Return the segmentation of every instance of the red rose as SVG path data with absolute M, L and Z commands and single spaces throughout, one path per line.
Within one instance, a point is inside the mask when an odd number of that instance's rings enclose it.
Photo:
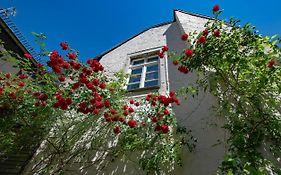
M 81 64 L 79 63 L 74 63 L 72 67 L 74 68 L 72 69 L 79 70 L 81 68 Z
M 106 112 L 104 114 L 105 119 L 106 117 L 107 119 L 110 115 Z
M 150 120 L 154 123 L 155 123 L 159 120 L 155 117 L 154 117 Z
M 29 77 L 26 75 L 21 74 L 20 76 L 19 74 L 19 79 L 25 79 Z
M 112 119 L 112 121 L 117 122 L 119 120 L 119 116 L 114 116 Z
M 91 90 L 91 88 L 92 90 L 94 86 L 93 85 L 93 84 L 90 82 L 86 84 L 86 87 Z
M 151 99 L 148 95 L 146 98 L 146 101 L 150 101 Z
M 130 104 L 134 104 L 134 100 L 132 99 L 128 102 L 130 102 Z
M 8 80 L 11 76 L 11 74 L 10 73 L 6 73 L 5 76 Z
M 111 112 L 112 115 L 115 115 L 117 113 L 115 109 L 112 109 Z
M 97 86 L 99 85 L 99 80 L 98 79 L 94 79 L 93 82 L 94 85 Z
M 178 65 L 179 64 L 179 60 L 174 60 L 173 63 L 174 65 Z
M 123 114 L 125 115 L 123 116 L 128 116 L 129 114 L 129 113 L 126 109 Z
M 65 77 L 62 75 L 60 76 L 59 77 L 59 81 L 64 82 L 65 81 Z
M 178 105 L 180 105 L 180 103 L 181 103 L 179 99 L 175 99 L 175 103 Z
M 192 57 L 193 51 L 190 49 L 186 49 L 185 51 L 185 55 L 188 57 Z
M 83 102 L 81 102 L 77 105 L 81 108 L 87 108 L 88 105 L 87 104 L 84 100 Z
M 273 59 L 269 61 L 267 65 L 267 67 L 271 69 L 272 67 L 273 69 L 273 67 L 276 63 L 277 62 Z
M 161 52 L 157 55 L 161 58 L 164 58 L 164 54 L 165 53 Z
M 30 59 L 32 58 L 32 55 L 28 53 L 26 53 L 25 52 L 24 57 Z
M 43 93 L 40 93 L 38 97 L 38 99 L 42 101 L 46 101 L 48 99 L 48 95 Z
M 203 29 L 203 35 L 206 36 L 207 36 L 209 31 L 208 31 L 207 27 L 204 31 Z
M 171 96 L 169 97 L 174 97 L 175 96 L 175 92 L 174 91 L 170 91 L 169 95 Z
M 79 88 L 80 84 L 81 83 L 77 82 L 73 84 L 71 88 L 72 89 L 74 90 Z
M 159 125 L 156 125 L 155 130 L 155 131 L 159 131 L 163 128 Z
M 68 58 L 73 60 L 76 59 L 77 55 L 76 53 L 68 53 L 67 56 Z
M 8 86 L 10 86 L 12 84 L 11 81 L 7 81 L 4 83 Z
M 109 118 L 105 118 L 106 122 L 111 122 L 111 118 L 107 117 Z
M 184 34 L 181 36 L 181 40 L 186 41 L 188 38 L 189 37 L 188 34 L 184 33 L 186 34 Z
M 107 108 L 111 107 L 110 106 L 110 101 L 106 100 L 104 102 L 104 106 Z
M 102 83 L 98 86 L 102 89 L 105 89 L 106 88 L 106 84 L 104 83 Z
M 10 98 L 15 99 L 16 99 L 16 92 L 10 92 L 8 95 Z
M 119 122 L 123 123 L 125 119 L 122 117 L 120 117 L 119 120 Z
M 63 68 L 65 69 L 69 69 L 70 67 L 70 65 L 66 62 L 65 61 L 62 65 Z
M 170 114 L 169 113 L 169 112 L 166 108 L 164 111 L 165 116 L 166 115 Z
M 189 70 L 187 67 L 183 66 L 179 66 L 178 69 L 179 71 L 185 74 L 186 74 L 190 71 Z
M 120 127 L 118 126 L 116 126 L 113 130 L 115 134 L 119 134 L 121 131 Z
M 62 71 L 62 69 L 58 66 L 54 66 L 53 69 L 54 72 L 57 73 L 61 73 Z
M 128 124 L 130 128 L 135 128 L 137 124 L 138 123 L 134 120 L 132 119 L 128 121 Z
M 128 108 L 127 104 L 126 106 L 125 104 L 123 107 L 124 110 L 127 110 Z
M 24 87 L 25 85 L 25 83 L 24 82 L 20 82 L 17 84 L 21 87 Z
M 93 112 L 95 113 L 93 114 L 98 114 L 99 112 L 100 111 L 96 108 Z
M 169 127 L 166 125 L 162 124 L 161 127 L 162 132 L 164 133 L 168 133 L 169 131 Z
M 65 100 L 67 104 L 67 105 L 71 105 L 72 103 L 72 99 L 70 98 L 66 98 L 66 100 Z
M 203 44 L 207 41 L 206 40 L 205 36 L 202 36 L 198 39 L 198 43 Z
M 130 107 L 129 109 L 128 109 L 130 113 L 133 113 L 134 111 L 134 109 Z
M 138 107 L 140 104 L 139 102 L 136 102 L 135 105 L 136 106 Z
M 68 45 L 66 42 L 61 42 L 60 45 L 61 46 L 63 50 L 67 50 L 69 46 Z
M 43 64 L 38 63 L 37 65 L 36 63 L 36 67 L 40 69 L 44 67 Z
M 213 11 L 214 13 L 218 12 L 220 8 L 219 5 L 215 5 L 214 7 L 213 5 Z
M 215 32 L 213 33 L 215 37 L 220 37 L 220 30 L 217 29 L 213 31 Z
M 169 50 L 168 46 L 163 46 L 162 49 L 163 52 L 167 52 Z

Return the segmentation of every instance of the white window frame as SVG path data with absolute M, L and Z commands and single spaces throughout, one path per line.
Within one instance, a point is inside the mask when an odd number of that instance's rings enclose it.
M 140 89 L 152 88 L 159 87 L 160 77 L 160 60 L 158 55 L 150 55 L 152 56 L 148 56 L 139 58 L 131 58 L 130 61 L 129 69 L 130 71 L 129 73 L 130 75 L 128 79 L 127 88 L 125 88 L 129 91 L 132 91 Z M 157 64 L 158 79 L 152 79 L 148 81 L 153 81 L 157 80 L 157 85 L 153 86 L 145 87 L 145 82 L 146 78 L 147 68 L 149 66 Z M 140 84 L 138 88 L 130 89 L 128 89 L 128 86 L 136 83 L 129 83 L 131 77 L 132 71 L 133 69 L 137 69 L 138 68 L 142 68 L 141 74 L 140 72 L 141 77 L 139 82 Z M 154 58 L 157 57 L 157 61 L 148 62 L 148 59 L 153 58 Z M 144 62 L 140 64 L 134 65 L 133 64 L 134 62 L 144 60 Z M 157 71 L 153 71 L 151 73 L 155 72 Z

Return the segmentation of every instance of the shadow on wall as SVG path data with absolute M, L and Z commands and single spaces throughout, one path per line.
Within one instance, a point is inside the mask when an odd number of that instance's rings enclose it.
M 199 90 L 198 95 L 193 98 L 190 94 L 186 100 L 182 99 L 182 102 L 180 106 L 173 106 L 174 111 L 180 124 L 184 127 L 191 130 L 194 137 L 197 138 L 197 143 L 194 152 L 190 153 L 186 152 L 183 156 L 183 168 L 179 169 L 176 174 L 181 174 L 196 175 L 201 174 L 210 175 L 215 173 L 227 150 L 227 132 L 221 127 L 225 124 L 224 119 L 216 114 L 213 107 L 216 105 L 216 98 L 207 91 Z M 186 75 L 181 73 L 177 70 L 178 66 L 174 66 L 170 59 L 168 62 L 168 73 L 170 84 L 170 90 L 176 90 L 196 83 L 198 76 L 196 72 L 191 72 Z M 181 40 L 181 30 L 177 24 L 178 23 L 173 23 L 165 33 L 170 51 L 181 53 L 185 49 L 189 47 L 190 45 Z

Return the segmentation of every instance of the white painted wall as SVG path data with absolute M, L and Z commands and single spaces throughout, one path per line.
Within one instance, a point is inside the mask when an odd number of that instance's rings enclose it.
M 216 99 L 209 92 L 200 91 L 198 96 L 192 97 L 190 96 L 188 100 L 182 100 L 181 106 L 173 106 L 179 124 L 187 128 L 192 130 L 192 135 L 198 139 L 195 150 L 191 153 L 187 152 L 183 155 L 183 168 L 178 169 L 177 174 L 200 175 L 211 175 L 215 173 L 227 149 L 225 144 L 227 139 L 226 132 L 221 127 L 223 124 L 223 119 L 217 116 L 211 107 L 216 104 Z M 194 72 L 186 74 L 180 73 L 177 69 L 178 67 L 173 65 L 171 60 L 169 60 L 168 69 L 170 84 L 170 89 L 175 90 L 188 85 L 194 84 L 197 78 L 197 74 Z M 171 51 L 180 52 L 187 46 L 180 38 L 182 33 L 179 26 L 175 23 L 166 31 L 167 43 Z

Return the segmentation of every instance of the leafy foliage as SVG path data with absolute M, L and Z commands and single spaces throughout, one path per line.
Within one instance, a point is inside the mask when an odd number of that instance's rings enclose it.
M 179 71 L 186 73 L 189 71 L 196 71 L 200 75 L 196 85 L 181 89 L 182 93 L 196 93 L 199 88 L 210 89 L 211 93 L 218 98 L 217 112 L 226 118 L 227 122 L 224 127 L 229 131 L 230 136 L 228 142 L 230 146 L 229 151 L 221 165 L 219 173 L 224 174 L 267 174 L 271 173 L 280 174 L 281 136 L 281 69 L 278 63 L 280 63 L 280 53 L 281 49 L 275 44 L 280 43 L 275 36 L 271 37 L 264 37 L 256 32 L 254 27 L 248 24 L 238 28 L 239 21 L 231 18 L 229 23 L 219 20 L 218 17 L 221 12 L 216 7 L 215 18 L 206 23 L 204 31 L 195 31 L 181 37 L 191 44 L 180 56 L 172 53 L 170 55 L 174 62 L 179 63 Z
M 56 51 L 47 52 L 43 41 L 46 37 L 41 34 L 34 34 L 37 38 L 36 42 L 41 46 L 40 56 L 46 56 L 50 59 L 47 63 L 48 69 L 33 60 L 31 55 L 27 53 L 22 58 L 11 52 L 4 52 L 2 56 L 9 61 L 14 61 L 22 70 L 16 75 L 0 73 L 0 106 L 5 115 L 1 117 L 0 132 L 1 141 L 0 146 L 2 153 L 14 152 L 33 143 L 35 148 L 38 143 L 42 142 L 32 162 L 31 172 L 42 174 L 59 174 L 72 171 L 85 173 L 93 166 L 98 172 L 121 158 L 125 162 L 134 163 L 138 172 L 141 168 L 146 173 L 170 172 L 180 163 L 182 147 L 186 147 L 191 150 L 194 146 L 189 132 L 178 132 L 177 123 L 174 115 L 170 108 L 170 104 L 178 102 L 178 100 L 172 91 L 168 97 L 158 94 L 148 94 L 145 99 L 129 100 L 124 86 L 127 78 L 125 74 L 121 72 L 117 73 L 115 77 L 108 77 L 105 73 L 101 64 L 93 59 L 88 59 L 87 65 L 83 65 L 77 60 L 78 53 L 65 42 L 59 44 L 66 54 L 67 60 Z

